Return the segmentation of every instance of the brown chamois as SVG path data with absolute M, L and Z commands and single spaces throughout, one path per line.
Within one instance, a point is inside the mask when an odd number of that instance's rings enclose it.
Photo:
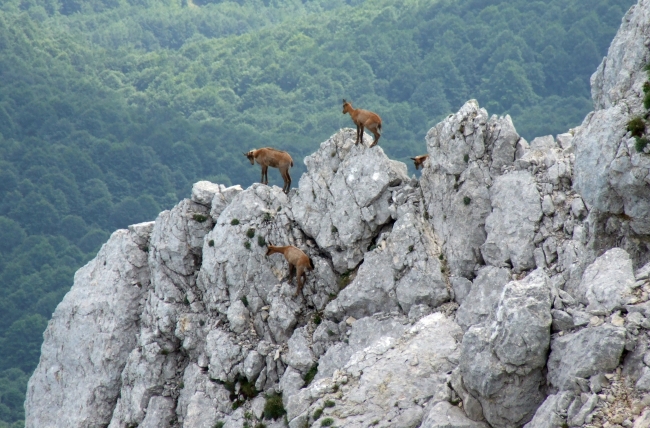
M 277 253 L 283 254 L 289 265 L 289 283 L 291 283 L 293 279 L 293 270 L 297 270 L 297 289 L 295 294 L 296 296 L 300 293 L 307 278 L 305 271 L 309 270 L 310 271 L 314 269 L 311 259 L 300 249 L 294 246 L 274 246 L 269 243 L 266 255 L 267 256 Z M 303 280 L 301 283 L 301 277 Z
M 380 137 L 382 129 L 382 120 L 378 115 L 370 111 L 359 109 L 353 109 L 352 104 L 343 99 L 343 114 L 349 113 L 353 121 L 357 127 L 357 137 L 356 144 L 363 141 L 363 137 L 364 127 L 373 133 L 375 138 L 370 147 L 372 147 L 376 145 Z
M 291 184 L 291 178 L 289 174 L 289 168 L 293 166 L 293 161 L 289 153 L 272 148 L 268 147 L 264 148 L 251 150 L 244 154 L 253 166 L 256 160 L 261 167 L 261 183 L 268 185 L 268 177 L 267 172 L 269 166 L 279 169 L 284 181 L 283 191 L 286 195 L 289 192 Z
M 414 161 L 414 165 L 417 171 L 421 166 L 423 167 L 423 162 L 429 158 L 429 156 L 427 153 L 426 155 L 422 155 L 410 158 Z

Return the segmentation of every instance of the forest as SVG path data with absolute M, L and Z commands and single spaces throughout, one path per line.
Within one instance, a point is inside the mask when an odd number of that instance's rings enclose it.
M 390 157 L 410 163 L 408 157 L 425 153 L 425 132 L 472 97 L 492 114 L 510 114 L 518 131 L 526 138 L 560 133 L 578 125 L 591 109 L 589 78 L 601 61 L 632 0 L 46 0 L 4 0 L 0 9 L 0 292 L 0 428 L 24 426 L 23 402 L 28 378 L 38 362 L 43 332 L 54 310 L 72 284 L 75 271 L 94 256 L 113 230 L 151 219 L 189 195 L 192 183 L 200 179 L 247 186 L 259 179 L 259 168 L 251 166 L 241 152 L 268 145 L 290 151 L 295 163 L 292 173 L 295 187 L 304 168 L 302 159 L 341 127 L 353 126 L 349 116 L 341 114 L 341 98 L 381 114 L 384 130 L 379 144 Z M 271 184 L 282 185 L 277 170 L 270 171 Z

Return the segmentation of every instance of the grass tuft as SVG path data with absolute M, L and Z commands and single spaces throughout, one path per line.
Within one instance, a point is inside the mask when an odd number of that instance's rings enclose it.
M 230 223 L 231 225 L 235 226 L 240 224 L 240 222 L 237 218 L 233 218 Z
M 255 229 L 253 228 L 249 228 L 247 232 L 246 231 L 246 236 L 249 238 L 253 238 L 255 235 Z
M 200 223 L 201 223 L 205 222 L 208 218 L 209 217 L 204 215 L 198 214 L 194 214 L 193 217 L 194 220 Z
M 208 244 L 210 247 L 214 247 L 214 240 L 210 240 L 208 243 Z
M 638 137 L 642 136 L 646 129 L 646 124 L 642 117 L 638 116 L 630 120 L 627 124 L 627 131 L 631 132 L 631 135 Z
M 283 416 L 286 412 L 283 406 L 282 400 L 282 396 L 279 394 L 270 394 L 266 396 L 266 402 L 264 408 L 264 418 L 269 419 L 273 419 L 275 420 Z
M 635 143 L 635 148 L 638 153 L 643 153 L 645 149 L 650 141 L 646 138 L 645 137 L 641 138 L 637 137 Z
M 304 382 L 305 382 L 303 387 L 306 387 L 312 382 L 316 375 L 318 371 L 318 363 L 316 363 L 310 368 L 304 376 L 303 378 Z
M 463 199 L 463 201 L 464 205 L 468 206 L 471 202 L 471 198 L 470 198 L 467 196 L 466 195 Z
M 258 244 L 260 247 L 264 247 L 266 244 L 265 238 L 263 236 L 259 235 L 257 240 Z
M 322 420 L 320 426 L 323 427 L 328 427 L 333 425 L 334 424 L 334 420 L 331 418 L 326 418 Z

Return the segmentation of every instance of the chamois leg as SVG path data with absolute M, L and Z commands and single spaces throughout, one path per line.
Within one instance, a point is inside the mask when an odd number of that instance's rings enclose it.
M 304 272 L 304 267 L 300 266 L 297 269 L 297 289 L 295 295 L 296 296 L 297 296 L 301 293 L 304 283 L 303 276 L 306 280 L 306 276 Z
M 291 183 L 292 182 L 288 169 L 281 171 L 282 172 L 282 176 L 284 180 L 284 185 L 283 190 L 285 194 L 288 194 L 290 189 Z
M 295 268 L 296 267 L 291 264 L 289 264 L 289 284 L 292 284 L 293 282 L 293 277 Z
M 375 137 L 375 138 L 373 142 L 370 146 L 370 147 L 374 147 L 377 144 L 380 137 L 380 133 L 379 135 L 376 131 L 372 131 Z
M 361 124 L 360 129 L 359 140 L 362 145 L 364 144 L 363 138 L 364 134 L 364 126 L 362 125 Z
M 262 184 L 268 185 L 268 166 L 263 166 L 262 169 Z

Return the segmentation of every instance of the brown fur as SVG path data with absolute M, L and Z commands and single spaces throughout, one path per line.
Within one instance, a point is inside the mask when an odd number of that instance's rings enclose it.
M 427 153 L 426 155 L 422 155 L 410 158 L 414 161 L 414 164 L 417 171 L 421 166 L 423 167 L 423 162 L 429 158 L 429 156 Z
M 268 244 L 267 256 L 277 253 L 283 254 L 289 265 L 289 282 L 291 283 L 293 279 L 293 270 L 296 269 L 297 283 L 297 290 L 295 294 L 296 296 L 300 293 L 307 278 L 305 271 L 310 271 L 314 269 L 311 259 L 300 249 L 294 246 L 275 246 Z
M 363 141 L 363 136 L 364 128 L 366 128 L 373 133 L 375 138 L 373 142 L 370 146 L 371 147 L 375 146 L 378 142 L 382 131 L 382 120 L 378 115 L 370 111 L 359 109 L 353 109 L 352 104 L 343 99 L 343 114 L 349 113 L 353 121 L 357 127 L 357 137 L 356 144 Z
M 289 174 L 289 168 L 293 166 L 293 161 L 289 153 L 268 147 L 265 148 L 255 149 L 243 154 L 249 159 L 252 166 L 256 161 L 261 167 L 261 183 L 268 185 L 268 176 L 267 172 L 269 166 L 279 169 L 284 181 L 283 190 L 285 194 L 289 192 L 292 180 Z

